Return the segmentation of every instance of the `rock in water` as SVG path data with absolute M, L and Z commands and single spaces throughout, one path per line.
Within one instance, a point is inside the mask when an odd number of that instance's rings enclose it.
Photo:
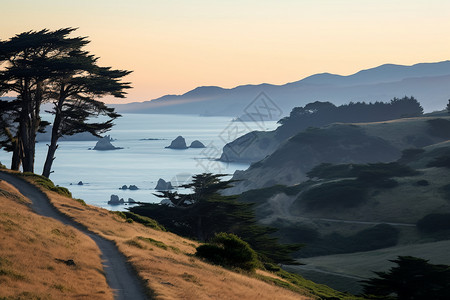
M 82 181 L 79 181 L 77 185 L 84 185 Z
M 117 205 L 124 204 L 124 202 L 123 198 L 119 200 L 119 197 L 116 195 L 111 195 L 110 200 L 108 202 L 109 205 Z
M 139 188 L 135 185 L 130 185 L 129 188 L 129 190 L 138 190 Z
M 197 140 L 194 140 L 189 147 L 190 148 L 206 148 L 204 144 L 201 142 Z
M 161 178 L 160 178 L 157 183 L 155 190 L 157 190 L 161 191 L 173 189 L 171 182 L 167 182 Z
M 94 150 L 101 150 L 101 151 L 106 150 L 110 150 L 123 149 L 119 147 L 115 147 L 115 146 L 111 144 L 112 138 L 108 135 L 107 135 L 98 141 L 93 149 Z
M 187 148 L 185 140 L 182 136 L 178 136 L 177 138 L 172 141 L 170 145 L 165 148 L 176 149 L 187 149 L 188 147 Z
M 127 190 L 128 189 L 127 185 L 124 185 L 120 188 L 119 189 L 123 190 Z

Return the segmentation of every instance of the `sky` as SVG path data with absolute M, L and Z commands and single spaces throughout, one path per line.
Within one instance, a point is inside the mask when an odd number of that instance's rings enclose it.
M 226 1 L 178 0 L 0 0 L 0 40 L 6 40 L 18 33 L 46 28 L 53 30 L 65 27 L 78 27 L 73 35 L 88 36 L 91 43 L 85 48 L 100 58 L 99 65 L 134 71 L 125 79 L 132 82 L 133 89 L 129 91 L 126 99 L 121 100 L 106 98 L 107 103 L 118 103 L 147 101 L 167 94 L 182 94 L 199 86 L 218 86 L 230 88 L 240 85 L 265 83 L 282 84 L 299 80 L 307 76 L 324 72 L 346 75 L 387 63 L 410 65 L 417 63 L 450 60 L 450 0 L 280 0 L 276 1 L 230 0 Z

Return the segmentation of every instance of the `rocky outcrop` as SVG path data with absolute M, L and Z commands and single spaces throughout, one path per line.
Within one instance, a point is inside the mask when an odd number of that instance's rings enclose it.
M 93 149 L 94 150 L 98 150 L 103 151 L 108 150 L 112 150 L 123 149 L 119 147 L 115 147 L 115 146 L 111 144 L 112 138 L 108 135 L 107 135 L 98 141 Z
M 190 145 L 189 148 L 206 148 L 204 144 L 198 140 L 194 140 Z
M 250 163 L 258 161 L 273 153 L 282 142 L 276 137 L 275 131 L 264 132 L 258 131 L 254 131 L 248 133 L 225 145 L 223 149 L 222 154 L 219 160 L 225 162 L 237 162 Z
M 182 136 L 178 136 L 177 138 L 172 141 L 170 145 L 165 148 L 176 149 L 186 149 L 188 148 L 186 144 L 185 140 Z
M 170 181 L 168 182 L 167 182 L 161 178 L 160 178 L 157 183 L 155 190 L 157 190 L 161 191 L 173 189 L 173 187 Z
M 111 195 L 110 200 L 108 202 L 109 205 L 120 205 L 125 203 L 124 199 L 122 198 L 119 199 L 118 195 Z
M 131 190 L 138 190 L 139 188 L 135 185 L 130 185 L 128 189 Z
M 139 188 L 135 185 L 130 185 L 129 187 L 126 185 L 124 185 L 120 188 L 118 189 L 124 190 L 128 190 L 126 189 L 133 190 L 138 190 Z

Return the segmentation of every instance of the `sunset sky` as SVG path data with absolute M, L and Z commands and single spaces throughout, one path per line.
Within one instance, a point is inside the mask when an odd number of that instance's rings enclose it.
M 345 75 L 386 63 L 404 64 L 409 65 L 421 62 L 436 62 L 450 59 L 450 0 L 395 0 L 298 0 L 260 1 L 240 0 L 217 1 L 133 0 L 1 0 L 0 39 L 4 40 L 24 31 L 78 26 L 77 35 L 88 36 L 91 42 L 87 49 L 101 58 L 100 63 L 105 66 L 135 71 L 127 79 L 134 84 L 125 102 L 150 100 L 168 94 L 182 94 L 198 86 L 213 85 L 229 88 L 239 85 L 264 83 L 281 84 L 298 80 L 315 73 L 326 72 Z

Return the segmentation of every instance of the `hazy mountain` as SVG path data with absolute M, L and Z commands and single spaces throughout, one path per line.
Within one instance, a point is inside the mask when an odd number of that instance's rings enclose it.
M 280 85 L 261 84 L 257 85 L 244 85 L 229 89 L 212 86 L 199 87 L 182 95 L 167 95 L 151 101 L 114 105 L 119 112 L 142 113 L 172 113 L 212 115 L 240 116 L 245 114 L 245 110 L 255 104 L 262 92 L 271 100 L 281 116 L 289 113 L 293 107 L 300 106 L 313 101 L 329 101 L 335 104 L 342 104 L 351 101 L 388 101 L 394 97 L 413 96 L 419 100 L 427 112 L 442 109 L 450 96 L 450 60 L 436 63 L 422 63 L 410 66 L 387 64 L 361 71 L 347 76 L 325 73 L 313 75 L 298 81 Z M 280 118 L 278 114 L 274 119 Z

